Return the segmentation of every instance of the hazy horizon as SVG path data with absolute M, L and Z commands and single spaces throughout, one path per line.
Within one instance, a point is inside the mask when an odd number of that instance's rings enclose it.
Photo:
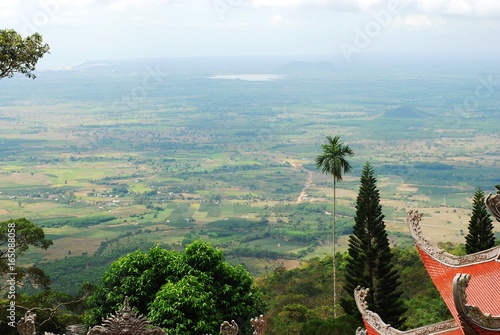
M 447 59 L 480 59 L 486 55 L 493 58 L 500 54 L 500 44 L 493 43 L 500 32 L 500 3 L 492 0 L 477 1 L 469 0 L 390 0 L 266 0 L 22 0 L 0 3 L 1 28 L 15 29 L 23 35 L 39 32 L 51 48 L 51 54 L 44 57 L 39 64 L 39 69 L 51 69 L 77 65 L 87 61 L 159 58 L 264 56 L 283 57 L 296 54 L 299 60 L 318 55 L 345 66 L 354 66 L 365 59 L 387 55 L 429 55 Z

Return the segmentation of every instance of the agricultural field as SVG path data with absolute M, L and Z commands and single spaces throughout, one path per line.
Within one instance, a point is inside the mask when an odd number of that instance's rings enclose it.
M 463 243 L 470 214 L 471 199 L 478 186 L 490 193 L 500 181 L 498 170 L 499 159 L 500 95 L 498 64 L 414 67 L 361 67 L 352 72 L 322 64 L 325 71 L 306 71 L 299 63 L 259 62 L 254 64 L 191 60 L 192 64 L 174 60 L 113 62 L 103 65 L 88 63 L 69 70 L 41 72 L 34 82 L 19 77 L 0 82 L 0 221 L 23 216 L 42 226 L 54 243 L 47 251 L 31 250 L 20 261 L 44 268 L 60 288 L 73 293 L 78 282 L 97 280 L 109 263 L 128 252 L 158 244 L 176 250 L 199 238 L 223 249 L 230 263 L 242 263 L 256 276 L 281 265 L 291 268 L 312 257 L 322 257 L 332 252 L 333 180 L 316 169 L 315 160 L 327 135 L 338 135 L 354 150 L 353 171 L 337 184 L 338 251 L 345 251 L 353 223 L 360 172 L 365 161 L 371 161 L 377 176 L 390 241 L 401 246 L 410 242 L 404 214 L 412 208 L 424 212 L 423 231 L 435 242 Z M 478 86 L 484 93 L 477 98 Z

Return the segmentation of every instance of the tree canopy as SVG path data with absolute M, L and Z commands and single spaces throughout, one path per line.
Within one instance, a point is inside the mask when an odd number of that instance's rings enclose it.
M 35 79 L 36 77 L 33 72 L 37 63 L 45 54 L 49 52 L 49 45 L 44 43 L 41 35 L 37 33 L 24 38 L 14 30 L 10 29 L 0 29 L 0 79 L 7 77 L 12 77 L 16 72 L 24 74 L 26 77 Z
M 196 241 L 186 247 L 184 252 L 171 251 L 156 247 L 146 252 L 136 251 L 114 262 L 104 275 L 96 291 L 89 301 L 92 308 L 86 318 L 86 324 L 93 325 L 100 323 L 101 318 L 108 316 L 122 306 L 125 296 L 129 297 L 130 305 L 149 318 L 153 324 L 168 330 L 170 334 L 218 333 L 222 321 L 236 320 L 244 334 L 251 334 L 250 319 L 263 313 L 262 297 L 249 274 L 241 265 L 233 266 L 224 261 L 223 253 L 204 242 Z
M 21 256 L 32 246 L 46 249 L 53 244 L 50 239 L 46 239 L 43 229 L 37 226 L 30 221 L 24 218 L 12 219 L 0 223 L 0 277 L 4 277 L 6 273 L 16 273 L 16 281 L 19 282 L 29 273 L 32 280 L 38 280 L 37 285 L 48 286 L 50 282 L 40 269 L 34 267 L 30 267 L 26 269 L 22 268 L 17 265 L 17 258 Z M 0 287 L 1 292 L 2 286 Z
M 321 170 L 324 173 L 329 174 L 333 177 L 334 181 L 342 181 L 342 175 L 351 171 L 350 163 L 347 161 L 346 156 L 352 157 L 354 154 L 352 150 L 349 146 L 342 143 L 339 136 L 332 137 L 327 135 L 327 143 L 322 145 L 323 153 L 316 157 L 316 162 L 317 168 Z
M 0 293 L 2 293 L 2 297 L 0 297 L 0 334 L 11 334 L 15 329 L 8 323 L 14 321 L 10 318 L 12 316 L 5 306 L 11 306 L 14 302 L 16 307 L 15 313 L 18 320 L 23 314 L 27 308 L 33 308 L 36 306 L 47 306 L 54 307 L 53 304 L 67 298 L 50 290 L 51 279 L 39 268 L 35 266 L 25 267 L 20 266 L 19 258 L 31 247 L 35 247 L 46 249 L 53 244 L 52 240 L 46 239 L 43 229 L 37 226 L 25 218 L 18 218 L 0 222 Z M 31 295 L 24 294 L 20 294 L 20 287 L 29 288 L 33 288 L 36 293 Z M 39 320 L 47 320 L 52 318 L 51 314 L 45 311 L 39 314 Z M 44 329 L 48 330 L 53 329 L 49 327 Z M 53 321 L 50 326 L 55 324 Z

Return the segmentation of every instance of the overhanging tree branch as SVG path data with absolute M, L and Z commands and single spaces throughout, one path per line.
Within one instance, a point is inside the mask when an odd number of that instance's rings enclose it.
M 15 73 L 21 73 L 30 78 L 35 79 L 36 75 L 33 72 L 39 59 L 49 52 L 50 48 L 48 44 L 44 43 L 41 35 L 37 33 L 23 38 L 15 30 L 9 29 L 0 29 L 0 80 L 6 77 L 10 78 L 14 76 Z

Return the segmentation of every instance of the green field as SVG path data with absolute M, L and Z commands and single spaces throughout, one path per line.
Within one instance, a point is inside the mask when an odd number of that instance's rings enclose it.
M 498 91 L 479 101 L 474 112 L 462 106 L 465 98 L 473 95 L 483 73 L 498 75 L 498 66 L 483 64 L 483 68 L 473 71 L 469 68 L 366 68 L 351 72 L 291 73 L 279 80 L 256 82 L 240 80 L 209 79 L 209 71 L 195 67 L 189 71 L 164 73 L 162 84 L 148 91 L 146 96 L 122 102 L 141 84 L 144 72 L 124 71 L 108 77 L 110 70 L 46 72 L 25 89 L 26 82 L 16 78 L 0 84 L 0 220 L 24 217 L 41 224 L 54 244 L 48 251 L 31 250 L 21 261 L 48 269 L 56 285 L 68 280 L 71 273 L 60 271 L 56 259 L 93 268 L 83 278 L 95 281 L 112 260 L 133 249 L 158 243 L 176 249 L 195 239 L 207 240 L 224 250 L 231 262 L 243 263 L 256 275 L 282 264 L 330 253 L 332 236 L 333 181 L 315 169 L 314 158 L 319 154 L 326 135 L 338 135 L 356 152 L 351 161 L 354 171 L 338 184 L 339 220 L 339 250 L 344 250 L 353 220 L 355 200 L 363 163 L 370 160 L 376 172 L 391 240 L 398 244 L 408 243 L 408 232 L 404 223 L 406 210 L 417 208 L 425 213 L 424 231 L 436 241 L 463 242 L 472 196 L 478 186 L 490 193 L 500 181 L 497 171 L 500 116 Z M 98 254 L 107 256 L 106 261 L 95 261 Z

